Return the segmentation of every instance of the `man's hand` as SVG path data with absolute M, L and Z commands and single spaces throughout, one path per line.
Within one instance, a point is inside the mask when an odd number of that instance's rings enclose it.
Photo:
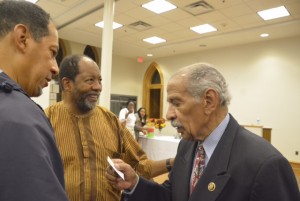
M 112 159 L 113 162 L 115 166 L 115 168 L 124 173 L 124 180 L 121 178 L 119 176 L 113 169 L 111 166 L 108 166 L 107 170 L 105 174 L 106 177 L 111 185 L 115 188 L 120 190 L 124 190 L 126 189 L 131 191 L 135 186 L 138 180 L 138 176 L 130 165 L 124 162 L 120 159 Z
M 141 127 L 140 130 L 141 128 L 140 132 L 141 132 L 145 135 L 147 135 L 148 131 L 148 127 Z
M 147 133 L 147 129 L 143 128 L 142 131 L 143 134 L 146 135 L 147 135 L 148 131 Z

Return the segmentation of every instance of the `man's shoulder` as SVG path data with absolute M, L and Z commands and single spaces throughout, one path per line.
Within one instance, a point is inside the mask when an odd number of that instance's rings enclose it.
M 95 111 L 98 113 L 102 113 L 100 114 L 108 116 L 112 118 L 117 118 L 115 114 L 113 112 L 106 108 L 102 106 L 98 105 L 95 107 Z
M 245 159 L 246 157 L 248 161 L 255 161 L 257 162 L 266 160 L 268 158 L 276 156 L 280 158 L 284 157 L 271 143 L 267 141 L 262 137 L 242 127 L 239 130 L 238 134 L 236 135 L 235 142 L 233 146 L 232 151 L 236 153 L 239 156 Z
M 26 96 L 21 93 L 13 91 L 12 97 L 16 99 L 4 97 L 3 98 L 0 92 L 0 98 L 1 102 L 0 107 L 0 120 L 1 118 L 0 125 L 1 129 L 7 129 L 11 129 L 10 134 L 15 133 L 17 134 L 21 132 L 24 133 L 28 133 L 33 135 L 33 133 L 38 133 L 34 136 L 41 136 L 40 133 L 47 134 L 52 133 L 51 126 L 44 113 L 40 107 L 32 100 Z M 27 128 L 28 132 L 24 132 Z
M 58 102 L 56 103 L 51 105 L 44 110 L 45 113 L 48 117 L 53 114 L 58 113 L 59 113 L 59 112 L 63 107 L 63 106 L 62 102 Z
M 63 102 L 62 101 L 58 101 L 60 102 L 57 102 L 51 105 L 46 108 L 47 109 L 59 108 L 63 106 Z
M 31 116 L 38 116 L 43 114 L 42 110 L 39 107 L 35 102 L 28 97 L 21 93 L 17 91 L 13 91 L 7 96 L 6 94 L 0 93 L 0 101 L 1 99 L 0 109 L 1 113 L 0 116 L 4 115 L 3 116 L 7 119 L 11 116 L 14 119 L 20 119 L 25 120 L 21 118 L 23 118 L 28 119 L 28 115 Z

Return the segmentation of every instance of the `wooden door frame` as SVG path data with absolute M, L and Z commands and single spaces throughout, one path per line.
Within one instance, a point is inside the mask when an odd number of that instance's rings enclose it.
M 160 118 L 162 118 L 163 114 L 163 107 L 164 83 L 164 79 L 163 74 L 160 67 L 157 63 L 153 62 L 152 62 L 145 73 L 143 81 L 143 104 L 145 107 L 147 111 L 150 111 L 150 89 L 160 89 L 160 111 Z M 160 77 L 161 83 L 159 84 L 151 84 L 152 77 L 156 70 L 158 71 Z M 149 112 L 146 113 L 150 114 L 149 113 Z

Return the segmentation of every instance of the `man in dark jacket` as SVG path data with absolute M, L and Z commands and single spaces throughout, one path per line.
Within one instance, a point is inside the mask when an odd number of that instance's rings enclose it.
M 118 159 L 114 161 L 116 168 L 123 172 L 125 176 L 125 181 L 118 177 L 112 169 L 108 169 L 106 176 L 115 188 L 126 189 L 123 194 L 123 200 L 138 201 L 138 200 L 151 201 L 275 201 L 300 201 L 299 191 L 293 171 L 288 161 L 270 143 L 240 126 L 234 118 L 228 112 L 228 106 L 230 99 L 225 79 L 216 69 L 207 64 L 195 64 L 178 70 L 170 79 L 167 88 L 169 107 L 167 113 L 167 117 L 183 138 L 179 145 L 175 161 L 168 179 L 162 186 L 137 176 L 130 166 Z
M 42 92 L 42 88 L 46 87 L 52 76 L 58 74 L 58 68 L 55 57 L 58 51 L 58 32 L 50 18 L 49 14 L 36 5 L 25 1 L 1 1 L 0 4 L 0 165 L 0 201 L 68 201 L 64 188 L 63 168 L 60 156 L 55 141 L 52 128 L 42 109 L 29 98 L 39 96 Z

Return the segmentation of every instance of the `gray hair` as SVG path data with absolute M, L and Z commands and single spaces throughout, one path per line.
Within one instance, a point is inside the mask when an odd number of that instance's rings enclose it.
M 196 98 L 200 98 L 203 94 L 203 93 L 209 89 L 213 89 L 219 94 L 220 100 L 220 105 L 223 106 L 229 106 L 231 97 L 229 93 L 227 84 L 225 79 L 222 74 L 209 64 L 203 63 L 197 63 L 182 68 L 173 74 L 171 78 L 174 78 L 181 75 L 185 74 L 186 78 L 186 83 L 185 83 L 188 91 L 192 96 Z

